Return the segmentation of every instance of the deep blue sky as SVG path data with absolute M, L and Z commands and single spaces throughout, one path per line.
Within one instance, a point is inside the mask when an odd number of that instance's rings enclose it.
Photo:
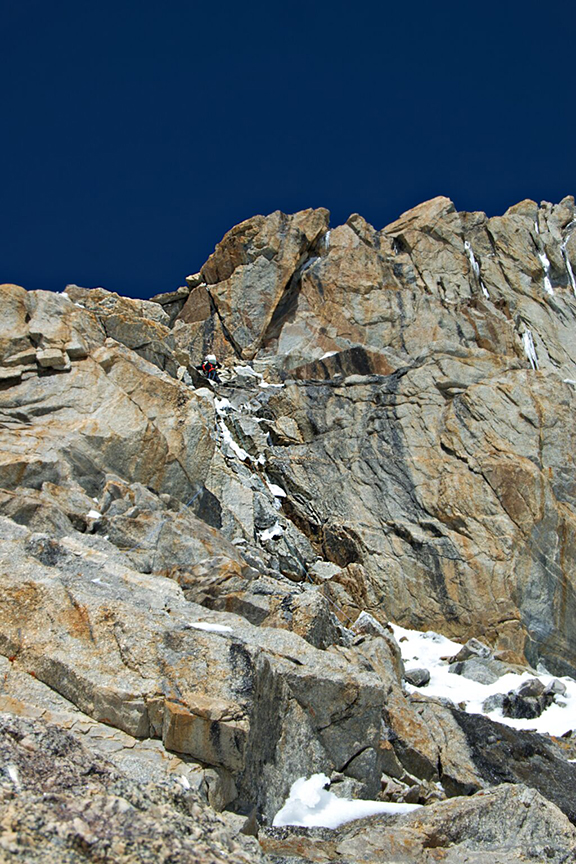
M 379 229 L 416 203 L 439 194 L 450 195 L 458 208 L 496 214 L 525 197 L 555 201 L 576 192 L 575 50 L 576 8 L 566 0 L 518 0 L 357 2 L 285 0 L 278 2 L 194 2 L 190 0 L 0 0 L 0 280 L 60 291 L 69 281 L 140 297 L 177 288 L 187 273 L 197 271 L 228 228 L 253 214 L 327 206 L 336 225 L 358 211 Z

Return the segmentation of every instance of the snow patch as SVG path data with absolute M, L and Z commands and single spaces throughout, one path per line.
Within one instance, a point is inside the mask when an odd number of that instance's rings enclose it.
M 184 626 L 191 628 L 209 632 L 222 633 L 232 633 L 233 629 L 226 625 L 221 625 L 216 623 L 204 622 L 195 622 L 191 623 L 188 623 Z
M 215 410 L 219 416 L 224 416 L 234 410 L 233 406 L 227 398 L 223 397 L 222 398 L 216 397 L 214 401 Z
M 286 493 L 284 489 L 278 485 L 271 482 L 266 478 L 266 483 L 270 491 L 274 496 L 281 498 L 286 497 Z
M 260 532 L 260 540 L 264 542 L 274 538 L 282 536 L 284 530 L 277 520 L 271 527 Z
M 335 355 L 339 353 L 338 351 L 330 351 L 325 353 L 324 353 L 320 359 L 321 360 L 323 360 L 330 357 Z
M 250 365 L 246 364 L 241 366 L 235 366 L 234 371 L 238 374 L 261 379 L 263 377 L 261 373 L 257 373 Z
M 94 519 L 99 518 L 103 515 L 100 512 L 94 509 L 91 509 L 87 514 L 87 518 L 91 518 Z
M 406 683 L 406 688 L 409 693 L 421 692 L 433 697 L 450 699 L 454 704 L 464 704 L 466 713 L 483 714 L 496 721 L 514 728 L 532 730 L 560 737 L 569 730 L 576 728 L 576 681 L 568 676 L 560 678 L 567 688 L 559 703 L 555 702 L 543 711 L 540 717 L 532 719 L 518 719 L 505 717 L 499 709 L 485 713 L 482 708 L 483 703 L 490 695 L 503 694 L 516 689 L 525 681 L 535 676 L 533 671 L 505 674 L 492 684 L 486 685 L 449 671 L 449 665 L 445 658 L 455 656 L 463 645 L 431 631 L 423 632 L 407 629 L 395 624 L 391 624 L 395 637 L 399 644 L 406 667 L 422 666 L 428 669 L 431 677 L 428 685 L 419 689 Z M 540 672 L 538 676 L 545 686 L 558 677 Z
M 333 829 L 352 820 L 383 813 L 399 815 L 418 809 L 421 805 L 389 803 L 365 800 L 352 800 L 340 798 L 325 788 L 330 782 L 326 774 L 315 774 L 308 778 L 300 777 L 292 784 L 289 796 L 285 803 L 275 816 L 272 825 L 276 827 L 291 825 L 307 827 L 324 827 Z

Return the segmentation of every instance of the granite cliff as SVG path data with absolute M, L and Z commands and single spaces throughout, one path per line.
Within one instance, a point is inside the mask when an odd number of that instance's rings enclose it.
M 254 217 L 232 229 L 186 286 L 144 301 L 71 285 L 61 294 L 0 285 L 0 580 L 1 737 L 4 771 L 0 849 L 14 861 L 42 841 L 58 861 L 144 860 L 119 813 L 137 811 L 143 838 L 162 824 L 162 842 L 150 860 L 287 859 L 358 861 L 490 860 L 522 860 L 523 852 L 561 862 L 575 854 L 576 770 L 569 736 L 576 723 L 566 708 L 565 739 L 521 731 L 427 693 L 425 675 L 412 685 L 390 623 L 468 643 L 449 668 L 464 679 L 496 681 L 505 674 L 576 676 L 576 441 L 576 215 L 573 197 L 554 205 L 524 200 L 501 217 L 458 212 L 446 197 L 425 202 L 378 232 L 357 214 L 331 230 L 326 209 Z M 323 771 L 341 796 L 426 804 L 416 815 L 377 817 L 330 837 L 269 828 L 294 779 Z M 78 812 L 19 823 L 17 796 L 45 815 L 28 750 L 52 764 L 61 798 L 79 787 L 87 806 L 116 814 L 100 833 Z M 530 718 L 561 705 L 566 683 L 546 679 L 519 693 L 500 693 L 501 718 Z M 222 363 L 221 382 L 207 381 L 196 369 L 208 352 Z M 259 825 L 263 849 L 239 831 Z M 84 757 L 99 782 L 78 775 Z

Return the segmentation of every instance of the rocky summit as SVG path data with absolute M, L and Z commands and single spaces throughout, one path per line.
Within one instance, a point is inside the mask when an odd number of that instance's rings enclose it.
M 576 860 L 576 497 L 576 211 L 572 196 L 555 205 L 524 200 L 499 217 L 457 212 L 450 199 L 438 196 L 378 231 L 357 214 L 332 229 L 326 209 L 256 216 L 229 230 L 206 263 L 179 288 L 142 301 L 70 284 L 61 294 L 0 285 L 0 861 L 47 862 L 341 862 L 567 862 Z

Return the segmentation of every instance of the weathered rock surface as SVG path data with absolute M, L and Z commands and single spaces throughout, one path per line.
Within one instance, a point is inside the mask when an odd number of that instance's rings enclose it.
M 261 860 L 258 845 L 251 839 L 235 833 L 193 792 L 176 783 L 139 783 L 122 776 L 110 763 L 87 750 L 71 735 L 52 725 L 0 715 L 0 824 L 0 860 L 50 864 L 80 864 L 84 862 L 114 861 L 118 864 L 177 861 L 187 864 L 226 862 L 237 864 Z
M 269 819 L 279 809 L 294 779 L 311 768 L 345 771 L 359 753 L 372 753 L 359 777 L 374 794 L 380 789 L 381 708 L 386 692 L 382 679 L 344 656 L 319 652 L 299 636 L 273 627 L 255 628 L 239 616 L 214 614 L 186 600 L 175 581 L 157 576 L 146 578 L 109 553 L 110 541 L 84 537 L 54 540 L 3 520 L 4 543 L 0 552 L 3 603 L 0 615 L 0 650 L 19 669 L 35 676 L 93 718 L 116 727 L 137 738 L 160 738 L 167 749 L 231 772 L 238 791 L 236 805 L 239 809 L 255 807 Z

